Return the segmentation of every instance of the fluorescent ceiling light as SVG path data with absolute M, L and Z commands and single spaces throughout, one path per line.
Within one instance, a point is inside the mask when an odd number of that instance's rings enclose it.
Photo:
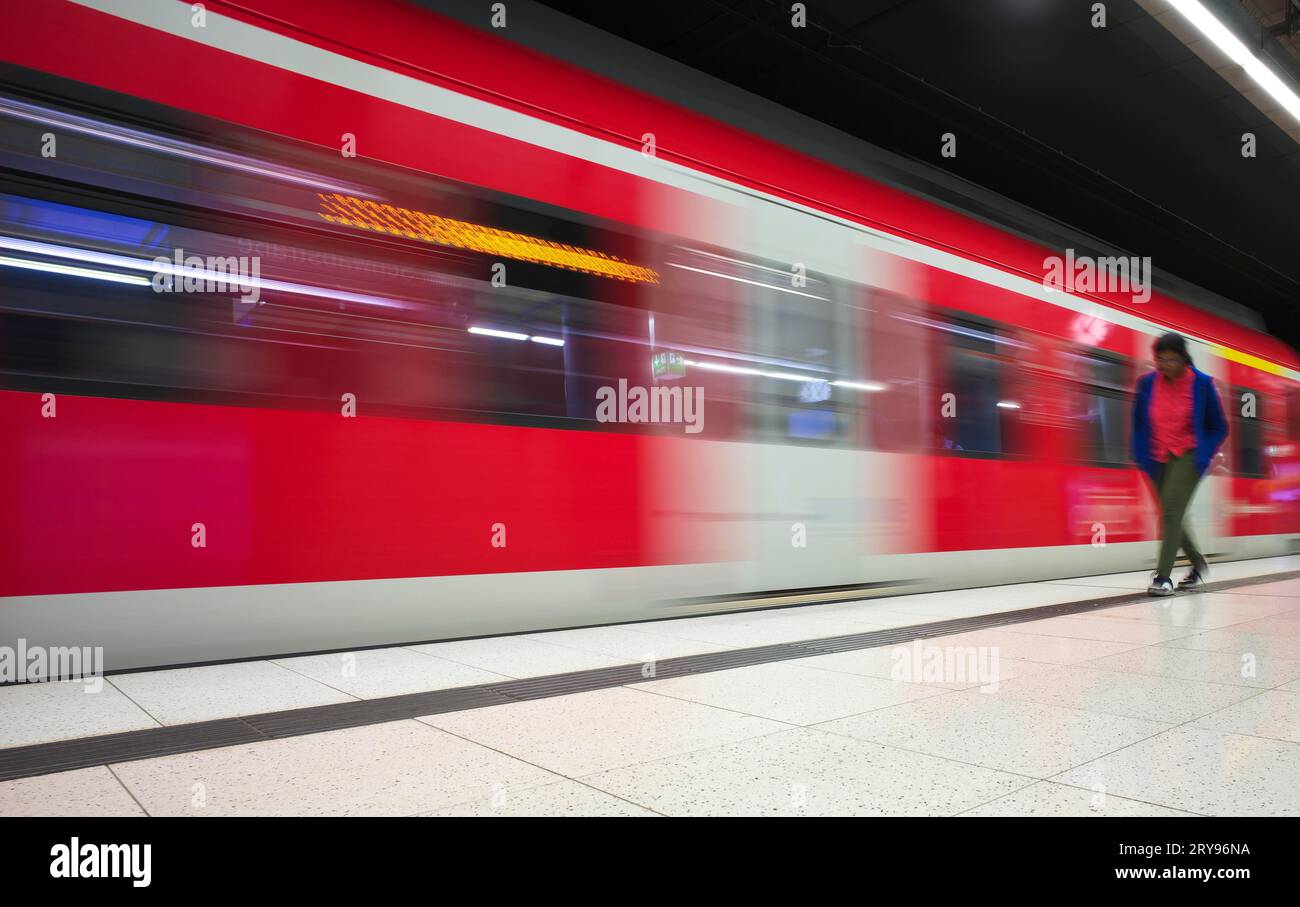
M 554 346 L 562 347 L 566 342 L 562 339 L 540 336 L 532 336 L 530 339 L 534 342 Z
M 1015 402 L 1009 401 L 1000 401 L 995 405 L 1000 408 L 1011 409 L 1020 409 L 1021 405 Z
M 1202 5 L 1201 0 L 1169 0 L 1172 6 L 1233 61 L 1243 68 L 1251 78 L 1296 119 L 1300 121 L 1300 97 L 1267 66 L 1248 49 L 1236 36 Z

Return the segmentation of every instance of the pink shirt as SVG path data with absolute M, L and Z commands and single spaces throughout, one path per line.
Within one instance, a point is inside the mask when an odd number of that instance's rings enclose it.
M 1196 443 L 1193 425 L 1193 409 L 1192 398 L 1194 375 L 1190 367 L 1185 367 L 1181 377 L 1173 380 L 1166 379 L 1158 373 L 1155 379 L 1150 407 L 1150 417 L 1152 428 L 1152 455 L 1157 462 L 1167 462 L 1171 457 L 1181 455 L 1194 448 Z

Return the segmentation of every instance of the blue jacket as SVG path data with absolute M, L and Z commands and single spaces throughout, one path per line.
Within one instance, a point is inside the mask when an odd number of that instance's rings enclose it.
M 1194 375 L 1193 396 L 1193 426 L 1196 440 L 1195 463 L 1199 475 L 1203 475 L 1228 432 L 1226 419 L 1218 393 L 1213 381 L 1209 376 L 1189 365 Z M 1131 457 L 1143 471 L 1155 479 L 1160 465 L 1151 454 L 1151 430 L 1150 408 L 1154 382 L 1159 373 L 1152 371 L 1139 380 L 1132 414 Z

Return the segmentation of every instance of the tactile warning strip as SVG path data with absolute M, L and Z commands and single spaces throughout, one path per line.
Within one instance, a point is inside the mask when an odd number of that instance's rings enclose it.
M 448 689 L 37 744 L 0 750 L 0 781 L 156 757 L 256 742 L 615 687 L 646 681 L 641 663 Z M 654 663 L 654 680 L 862 649 L 872 648 L 1150 601 L 1144 592 L 1116 595 L 845 635 L 665 659 Z M 1300 578 L 1300 569 L 1208 584 L 1198 591 L 1214 592 L 1241 586 Z

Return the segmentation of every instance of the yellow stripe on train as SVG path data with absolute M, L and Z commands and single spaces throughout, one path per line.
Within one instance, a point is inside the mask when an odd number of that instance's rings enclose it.
M 1290 376 L 1291 370 L 1255 356 L 1226 347 L 1211 343 L 1210 347 L 1213 352 L 1223 358 L 1272 374 L 1285 377 Z

